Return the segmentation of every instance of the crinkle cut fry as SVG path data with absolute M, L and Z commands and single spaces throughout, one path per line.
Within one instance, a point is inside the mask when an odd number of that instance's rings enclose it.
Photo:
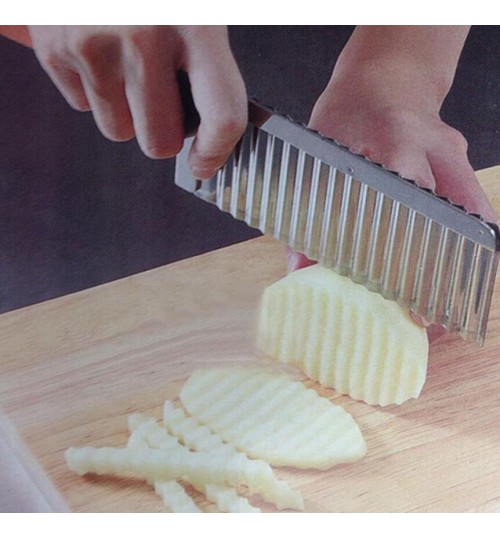
M 105 447 L 100 448 L 90 447 L 68 448 L 65 454 L 69 468 L 80 475 L 89 473 L 123 475 L 131 474 L 153 482 L 157 480 L 167 481 L 186 478 L 187 481 L 197 483 L 219 483 L 223 481 L 235 487 L 244 486 L 251 488 L 256 485 L 253 476 L 253 470 L 249 470 L 243 454 L 227 455 L 212 454 L 209 463 L 205 453 L 185 451 L 181 449 L 155 449 L 147 447 L 137 449 Z
M 248 461 L 265 479 L 268 499 L 280 509 L 286 508 L 300 510 L 304 510 L 304 503 L 300 492 L 291 488 L 287 482 L 277 479 L 270 465 L 262 459 L 250 459 L 246 454 L 239 452 L 231 444 L 226 444 L 218 434 L 211 432 L 209 428 L 199 423 L 195 417 L 188 417 L 182 408 L 176 407 L 172 402 L 167 400 L 164 404 L 163 422 L 169 432 L 195 451 L 210 450 L 228 454 L 243 454 Z
M 235 451 L 234 446 L 226 444 L 218 434 L 212 432 L 209 427 L 201 424 L 197 421 L 195 417 L 188 417 L 182 408 L 175 406 L 171 400 L 165 400 L 163 408 L 163 424 L 170 433 L 191 449 L 196 451 L 211 450 L 218 450 L 222 447 L 228 447 Z
M 267 501 L 273 503 L 279 509 L 290 509 L 303 510 L 304 506 L 301 494 L 292 488 L 284 481 L 278 480 L 269 464 L 261 460 L 250 459 L 246 454 L 238 452 L 233 446 L 226 444 L 216 435 L 210 435 L 212 439 L 218 440 L 218 447 L 210 440 L 207 432 L 201 425 L 200 431 L 204 433 L 201 437 L 195 434 L 193 438 L 198 439 L 198 443 L 190 446 L 189 448 L 179 444 L 177 437 L 169 433 L 158 425 L 153 418 L 142 416 L 139 420 L 131 419 L 132 423 L 137 424 L 136 432 L 144 432 L 140 435 L 151 447 L 162 448 L 174 446 L 178 449 L 200 451 L 206 454 L 215 455 L 222 459 L 232 457 L 240 458 L 253 478 L 252 483 L 247 485 L 251 493 L 260 495 Z M 196 425 L 194 418 L 187 418 L 182 410 L 174 408 L 177 413 L 177 417 L 181 419 L 176 430 L 176 435 L 182 431 L 182 417 L 188 420 L 191 432 Z M 206 494 L 203 484 L 192 485 Z M 206 452 L 201 448 L 209 446 L 214 448 Z M 202 442 L 207 439 L 207 443 Z
M 128 423 L 131 433 L 128 444 L 128 448 L 149 447 L 158 449 L 172 447 L 188 451 L 186 447 L 180 445 L 178 439 L 168 434 L 166 430 L 158 425 L 155 419 L 143 414 L 132 414 L 128 419 Z M 260 512 L 259 508 L 252 506 L 247 499 L 239 495 L 235 488 L 222 485 L 197 483 L 191 482 L 194 488 L 205 495 L 208 500 L 216 504 L 219 510 L 226 512 Z M 172 508 L 174 503 L 179 507 L 191 508 L 189 502 L 181 500 L 181 488 L 186 497 L 190 497 L 176 481 L 161 482 L 155 481 L 155 489 L 163 498 L 166 505 Z M 158 483 L 172 486 L 158 488 Z M 173 501 L 170 497 L 171 493 L 175 495 Z M 176 512 L 189 512 L 177 510 L 172 509 Z M 172 483 L 179 487 L 174 487 Z
M 195 486 L 196 489 L 202 491 L 209 501 L 213 502 L 221 511 L 229 513 L 254 513 L 261 512 L 260 508 L 254 506 L 244 497 L 239 495 L 235 488 L 212 483 L 199 487 Z
M 176 480 L 171 480 L 169 481 L 154 481 L 154 487 L 155 493 L 162 498 L 164 505 L 174 513 L 200 513 L 201 511 L 189 494 L 187 494 L 184 488 Z

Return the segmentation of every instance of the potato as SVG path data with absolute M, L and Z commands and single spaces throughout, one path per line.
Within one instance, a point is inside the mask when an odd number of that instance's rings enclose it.
M 294 272 L 268 287 L 263 294 L 258 317 L 257 338 L 257 349 L 270 358 L 299 367 L 307 376 L 325 386 L 369 404 L 379 405 L 398 404 L 420 395 L 426 376 L 428 352 L 428 341 L 425 329 L 417 325 L 403 308 L 347 278 L 319 265 L 314 265 Z
M 221 436 L 223 440 L 252 457 L 266 461 L 273 465 L 325 469 L 338 463 L 355 461 L 365 455 L 366 449 L 365 441 L 355 421 L 342 407 L 334 405 L 327 399 L 319 396 L 314 390 L 306 388 L 301 382 L 292 380 L 284 373 L 270 372 L 266 369 L 236 366 L 197 370 L 192 374 L 180 392 L 181 401 L 189 413 Z

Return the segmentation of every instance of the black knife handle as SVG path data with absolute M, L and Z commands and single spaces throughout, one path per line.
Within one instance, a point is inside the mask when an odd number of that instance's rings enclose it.
M 185 137 L 192 136 L 195 134 L 200 122 L 200 116 L 195 106 L 191 91 L 191 87 L 188 75 L 185 71 L 178 71 L 177 78 L 182 105 L 183 106 L 184 118 L 183 123 L 184 127 Z

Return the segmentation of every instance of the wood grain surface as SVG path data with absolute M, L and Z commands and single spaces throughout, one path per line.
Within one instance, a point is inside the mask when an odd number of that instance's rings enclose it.
M 93 445 L 124 445 L 127 439 L 126 416 L 135 411 L 159 415 L 165 398 L 175 398 L 187 376 L 198 367 L 234 361 L 245 363 L 260 361 L 253 349 L 256 310 L 263 288 L 286 273 L 284 248 L 269 238 L 260 238 L 81 292 L 0 316 L 0 406 L 73 511 L 84 512 L 109 512 L 164 511 L 161 501 L 148 486 L 140 481 L 105 477 L 78 477 L 66 468 L 63 455 L 68 446 Z M 500 299 L 497 282 L 485 347 L 446 335 L 431 346 L 428 377 L 421 397 L 400 406 L 373 407 L 315 386 L 321 394 L 344 406 L 358 422 L 368 444 L 368 455 L 361 461 L 322 472 L 276 469 L 276 474 L 303 492 L 307 512 L 500 512 Z M 478 174 L 496 209 L 500 212 L 500 166 Z M 198 498 L 207 512 L 215 508 Z M 264 511 L 273 511 L 272 506 L 260 505 Z

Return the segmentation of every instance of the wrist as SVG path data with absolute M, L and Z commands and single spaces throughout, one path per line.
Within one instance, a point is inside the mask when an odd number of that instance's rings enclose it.
M 395 57 L 359 59 L 354 62 L 340 60 L 334 70 L 331 78 L 324 93 L 330 99 L 335 99 L 336 95 L 348 96 L 351 102 L 362 100 L 373 108 L 393 108 L 437 115 L 452 83 L 433 69 L 420 65 L 416 62 L 409 63 Z
M 338 60 L 326 92 L 330 94 L 335 91 L 356 93 L 360 96 L 374 100 L 381 99 L 398 107 L 437 114 L 452 84 L 459 57 L 468 32 L 468 27 L 438 26 L 361 26 L 356 28 Z

